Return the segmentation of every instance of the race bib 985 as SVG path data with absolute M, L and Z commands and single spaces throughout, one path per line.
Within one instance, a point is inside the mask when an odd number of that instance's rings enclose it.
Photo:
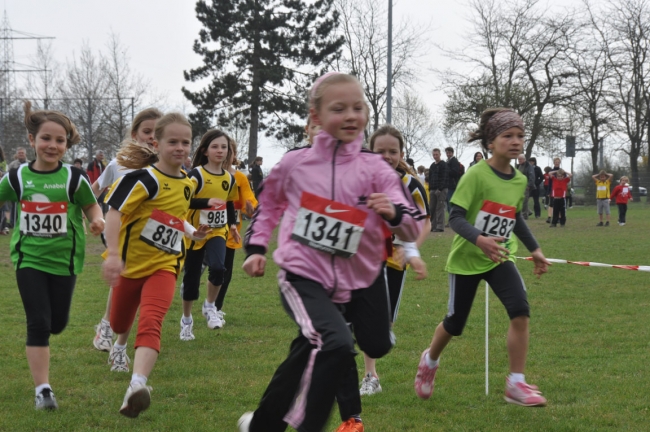
M 301 199 L 301 206 L 297 213 L 294 227 L 291 238 L 296 241 L 318 250 L 335 255 L 348 258 L 354 255 L 357 251 L 364 228 L 367 213 L 350 206 L 323 198 L 303 191 Z
M 474 226 L 481 231 L 484 235 L 494 237 L 503 237 L 509 240 L 516 221 L 516 207 L 505 205 L 486 200 L 477 215 Z
M 184 228 L 184 224 L 182 220 L 157 209 L 153 209 L 150 217 L 140 235 L 140 239 L 146 243 L 164 252 L 176 255 L 181 254 L 181 246 L 183 242 Z
M 49 237 L 47 238 L 67 236 L 67 202 L 59 202 L 47 203 L 39 202 L 21 201 L 20 231 L 22 235 L 38 237 Z
M 199 223 L 203 225 L 208 225 L 212 228 L 220 228 L 226 226 L 227 220 L 226 203 L 206 209 L 201 210 L 200 213 Z

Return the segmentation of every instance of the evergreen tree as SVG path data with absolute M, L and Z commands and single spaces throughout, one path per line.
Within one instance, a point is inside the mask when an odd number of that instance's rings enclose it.
M 333 0 L 199 0 L 195 8 L 198 20 L 204 25 L 192 49 L 203 58 L 203 66 L 184 72 L 185 81 L 196 82 L 209 79 L 207 86 L 195 92 L 183 87 L 184 94 L 198 110 L 201 117 L 218 115 L 219 126 L 225 128 L 244 118 L 250 129 L 248 161 L 252 161 L 257 155 L 258 131 L 263 130 L 280 138 L 301 134 L 302 127 L 295 124 L 295 116 L 299 116 L 303 124 L 307 114 L 305 96 L 306 84 L 314 78 L 313 73 L 338 56 L 342 40 L 334 36 L 339 17 L 332 7 Z

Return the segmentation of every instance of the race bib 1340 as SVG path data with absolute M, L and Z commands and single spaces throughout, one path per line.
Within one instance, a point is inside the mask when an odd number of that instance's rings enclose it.
M 40 202 L 20 201 L 21 208 L 20 229 L 21 234 L 26 236 L 43 237 L 49 238 L 67 236 L 67 202 L 54 202 L 48 203 Z

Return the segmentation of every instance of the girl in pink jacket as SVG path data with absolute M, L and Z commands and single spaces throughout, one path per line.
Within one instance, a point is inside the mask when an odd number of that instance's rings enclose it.
M 284 431 L 288 424 L 299 431 L 320 431 L 325 426 L 342 379 L 358 379 L 354 357 L 354 339 L 346 323 L 352 323 L 360 348 L 374 358 L 383 357 L 392 346 L 384 269 L 386 257 L 386 240 L 392 232 L 405 241 L 416 241 L 426 216 L 415 205 L 396 172 L 378 155 L 362 149 L 364 131 L 368 118 L 368 110 L 360 83 L 353 76 L 339 73 L 328 73 L 317 80 L 311 90 L 309 106 L 311 120 L 322 128 L 311 147 L 291 151 L 275 166 L 261 186 L 258 208 L 245 236 L 246 259 L 243 268 L 252 277 L 264 276 L 267 246 L 273 230 L 282 218 L 274 259 L 281 269 L 278 275 L 282 303 L 286 311 L 299 327 L 300 333 L 292 343 L 289 356 L 277 370 L 256 411 L 242 415 L 238 424 L 241 431 Z

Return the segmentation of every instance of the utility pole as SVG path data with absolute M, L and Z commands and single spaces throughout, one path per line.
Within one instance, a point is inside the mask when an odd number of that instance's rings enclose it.
M 388 0 L 388 39 L 387 62 L 387 99 L 386 122 L 391 125 L 392 119 L 392 11 L 393 9 L 392 0 Z

